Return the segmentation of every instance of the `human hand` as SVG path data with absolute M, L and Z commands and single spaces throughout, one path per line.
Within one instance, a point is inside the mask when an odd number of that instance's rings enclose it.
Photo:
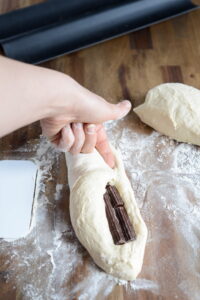
M 68 76 L 65 76 L 65 84 L 63 83 L 66 88 L 61 95 L 58 95 L 54 103 L 54 109 L 51 116 L 42 120 L 41 123 L 43 134 L 46 136 L 61 149 L 71 152 L 72 154 L 83 153 L 91 153 L 95 147 L 99 152 L 107 163 L 113 168 L 115 164 L 114 157 L 111 151 L 105 130 L 102 123 L 108 120 L 112 120 L 122 118 L 129 112 L 131 105 L 129 101 L 124 101 L 115 105 L 109 103 L 102 98 L 91 92 L 80 85 Z
M 102 98 L 91 92 L 80 85 L 70 77 L 62 73 L 49 69 L 31 65 L 6 58 L 0 55 L 0 132 L 1 137 L 17 129 L 36 121 L 41 120 L 42 131 L 53 143 L 62 148 L 73 153 L 83 152 L 86 153 L 91 152 L 95 146 L 107 163 L 112 167 L 114 166 L 114 159 L 102 123 L 108 120 L 112 120 L 121 118 L 127 114 L 131 107 L 130 101 L 125 101 L 115 105 L 109 103 Z
M 92 152 L 94 148 L 96 148 L 109 166 L 113 168 L 115 165 L 114 157 L 112 153 L 104 127 L 102 124 L 91 124 L 74 123 L 70 124 L 67 124 L 61 131 L 53 141 L 54 145 L 59 143 L 59 148 L 72 153 L 73 154 L 84 153 L 88 153 Z

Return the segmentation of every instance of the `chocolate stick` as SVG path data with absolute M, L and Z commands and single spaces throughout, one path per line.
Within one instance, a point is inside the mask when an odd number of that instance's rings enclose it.
M 118 219 L 117 219 L 115 211 L 111 204 L 109 195 L 107 194 L 109 193 L 105 193 L 104 196 L 104 200 L 106 204 L 106 215 L 107 217 L 110 230 L 111 233 L 113 238 L 114 244 L 119 245 L 121 245 L 125 243 L 126 242 L 120 225 Z
M 134 229 L 132 225 L 128 216 L 127 212 L 124 207 L 117 207 L 115 211 L 119 222 L 126 241 L 131 241 L 136 239 L 136 234 Z
M 124 203 L 118 191 L 115 186 L 112 186 L 108 183 L 106 186 L 106 192 L 104 195 L 104 199 L 106 206 L 106 213 L 108 221 L 111 234 L 113 238 L 114 243 L 117 245 L 121 245 L 129 241 L 132 241 L 136 239 L 136 235 L 135 231 L 124 206 Z
M 123 201 L 120 195 L 115 186 L 111 186 L 110 184 L 107 184 L 106 189 L 109 194 L 109 195 L 111 199 L 113 208 L 119 207 L 124 205 Z

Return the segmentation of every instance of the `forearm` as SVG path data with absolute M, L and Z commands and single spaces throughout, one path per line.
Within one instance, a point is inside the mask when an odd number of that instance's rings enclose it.
M 57 73 L 46 69 L 22 63 L 12 60 L 0 56 L 0 136 L 3 136 L 19 128 L 46 117 L 50 114 L 50 98 L 55 96 L 53 85 L 53 81 L 56 76 L 51 74 Z
M 5 58 L 0 55 L 0 137 L 5 135 L 19 128 L 41 119 L 42 131 L 45 135 L 58 146 L 66 150 L 74 153 L 85 152 L 91 152 L 95 146 L 112 168 L 114 164 L 114 159 L 109 146 L 105 131 L 102 125 L 96 130 L 99 125 L 106 121 L 124 117 L 130 109 L 131 105 L 129 101 L 124 101 L 116 105 L 110 104 L 106 100 L 84 88 L 70 77 L 62 73 L 36 66 L 26 64 Z M 80 126 L 75 126 L 78 122 Z

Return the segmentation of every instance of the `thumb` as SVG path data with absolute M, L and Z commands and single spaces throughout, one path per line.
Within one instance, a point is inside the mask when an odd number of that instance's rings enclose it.
M 108 102 L 104 99 L 99 96 L 94 94 L 90 92 L 87 96 L 87 98 L 84 97 L 84 99 L 81 103 L 77 108 L 76 116 L 77 120 L 76 121 L 83 123 L 102 123 L 109 120 L 114 120 L 122 118 L 126 115 L 127 115 L 131 108 L 131 102 L 127 100 L 125 100 L 117 104 L 112 104 Z
M 122 101 L 117 104 L 110 104 L 111 106 L 111 108 L 113 116 L 111 119 L 120 119 L 127 115 L 131 109 L 132 104 L 131 103 L 129 100 L 124 100 Z

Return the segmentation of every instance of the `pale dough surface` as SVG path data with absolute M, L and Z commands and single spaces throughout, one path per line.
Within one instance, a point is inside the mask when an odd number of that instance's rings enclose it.
M 179 83 L 166 83 L 155 87 L 148 92 L 144 103 L 134 109 L 135 113 L 139 116 L 142 121 L 150 126 L 156 130 L 180 142 L 185 142 L 200 145 L 200 90 L 190 86 Z
M 113 147 L 113 152 L 116 159 L 116 166 L 114 170 L 110 168 L 96 150 L 93 153 L 73 155 L 67 153 L 66 156 L 68 171 L 68 176 L 71 193 L 70 198 L 70 213 L 72 225 L 79 240 L 88 251 L 96 264 L 106 272 L 121 279 L 128 280 L 132 280 L 136 278 L 142 267 L 144 252 L 147 236 L 147 228 L 140 214 L 131 185 L 125 173 L 123 163 L 119 154 Z M 110 232 L 105 210 L 105 205 L 103 195 L 105 192 L 105 187 L 108 182 L 116 186 L 120 193 L 124 202 L 128 214 L 136 232 L 137 237 L 135 241 L 130 242 L 123 245 L 115 245 Z

